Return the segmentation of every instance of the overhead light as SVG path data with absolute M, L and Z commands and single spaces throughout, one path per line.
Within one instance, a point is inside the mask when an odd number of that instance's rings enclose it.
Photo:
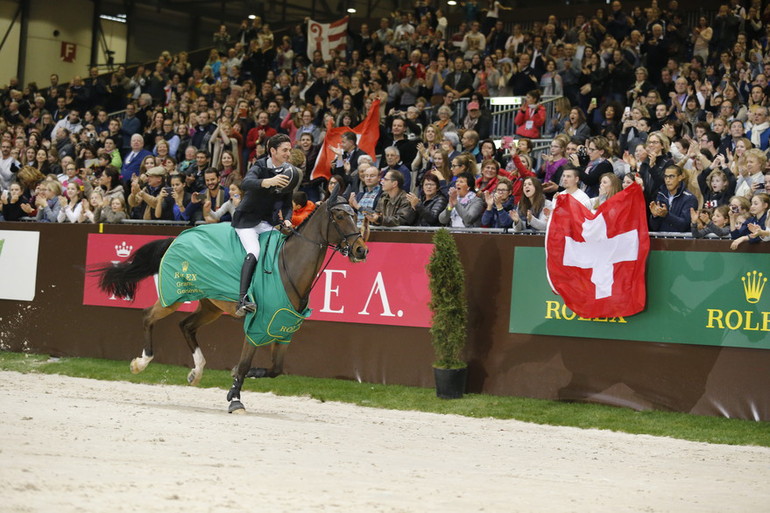
M 248 19 L 253 20 L 257 17 L 255 16 L 257 15 L 251 14 L 249 16 L 248 14 Z
M 352 14 L 356 13 L 356 9 L 351 7 L 352 8 L 348 8 L 347 11 L 348 13 Z
M 456 0 L 448 0 L 447 5 L 452 6 L 458 5 L 457 4 Z
M 100 14 L 100 19 L 101 19 L 118 22 L 121 23 L 127 23 L 126 15 L 124 14 L 118 14 L 114 16 L 110 15 L 106 15 L 102 14 L 101 16 Z

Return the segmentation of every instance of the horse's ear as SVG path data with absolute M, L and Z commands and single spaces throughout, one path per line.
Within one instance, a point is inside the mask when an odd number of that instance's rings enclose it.
M 361 235 L 364 241 L 364 242 L 368 242 L 370 235 L 369 221 L 367 217 L 364 217 L 360 230 Z

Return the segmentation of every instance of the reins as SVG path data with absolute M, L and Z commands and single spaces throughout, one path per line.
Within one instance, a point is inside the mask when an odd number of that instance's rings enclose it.
M 304 309 L 310 294 L 315 287 L 336 253 L 340 253 L 344 256 L 348 256 L 355 241 L 362 236 L 360 232 L 356 232 L 344 234 L 340 228 L 334 220 L 332 209 L 337 205 L 327 206 L 328 221 L 325 240 L 319 241 L 312 240 L 293 227 L 290 228 L 290 236 L 296 236 L 318 247 L 319 251 L 330 248 L 333 250 L 326 261 L 317 273 L 306 295 L 303 296 L 299 291 L 291 276 L 287 267 L 285 255 L 285 243 L 282 248 L 280 258 L 285 275 L 294 292 L 300 300 L 300 311 Z M 329 243 L 329 225 L 333 225 L 341 239 L 339 244 Z M 350 236 L 355 236 L 353 243 L 349 242 Z M 323 252 L 320 257 L 323 258 Z

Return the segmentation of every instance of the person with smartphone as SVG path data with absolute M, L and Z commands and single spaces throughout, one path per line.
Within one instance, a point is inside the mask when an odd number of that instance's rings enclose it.
M 162 188 L 160 195 L 164 202 L 169 196 L 173 201 L 172 211 L 173 213 L 173 219 L 179 221 L 189 221 L 194 220 L 202 205 L 201 197 L 197 191 L 191 193 L 186 191 L 184 177 L 181 175 L 173 175 L 170 180 L 170 186 Z M 161 205 L 159 204 L 156 209 Z

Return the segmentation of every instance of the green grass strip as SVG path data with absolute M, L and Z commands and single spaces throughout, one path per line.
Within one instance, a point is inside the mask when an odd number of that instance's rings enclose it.
M 636 434 L 643 434 L 718 444 L 759 446 L 770 447 L 770 423 L 657 411 L 638 412 L 628 409 L 594 404 L 558 402 L 525 398 L 470 394 L 459 400 L 443 400 L 436 398 L 433 388 L 425 388 L 364 383 L 335 379 L 326 379 L 284 375 L 274 379 L 248 379 L 244 387 L 246 391 L 269 392 L 281 396 L 303 396 L 322 401 L 335 401 L 367 407 L 460 415 L 475 418 L 513 419 L 539 424 L 601 429 Z M 0 370 L 30 373 L 56 374 L 109 381 L 123 381 L 135 383 L 185 385 L 188 369 L 183 367 L 153 363 L 141 374 L 133 375 L 128 371 L 128 362 L 85 358 L 71 358 L 51 359 L 47 356 L 0 351 Z M 232 381 L 229 371 L 206 370 L 200 387 L 228 390 Z M 225 412 L 227 405 L 223 391 L 222 406 Z

